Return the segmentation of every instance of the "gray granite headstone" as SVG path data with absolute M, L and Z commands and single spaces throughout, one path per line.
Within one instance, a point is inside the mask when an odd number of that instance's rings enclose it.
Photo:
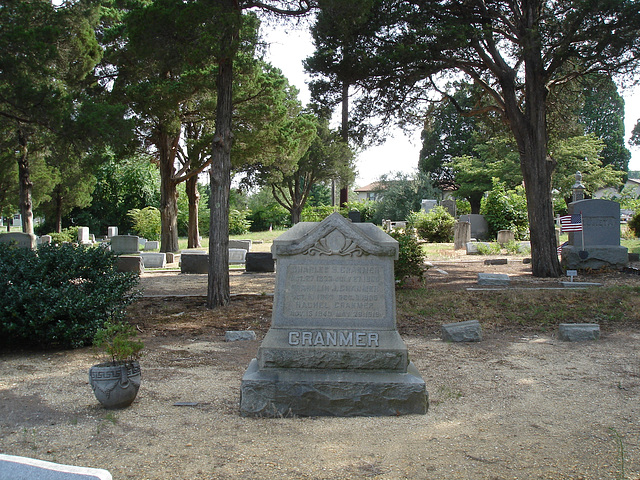
M 144 269 L 143 261 L 141 257 L 137 255 L 120 255 L 117 259 L 117 271 L 122 272 L 135 272 L 139 274 L 143 273 Z
M 479 273 L 477 281 L 478 285 L 487 286 L 505 286 L 505 287 L 510 285 L 510 280 L 509 275 L 505 274 L 487 273 Z
M 454 250 L 465 248 L 466 244 L 471 242 L 471 226 L 469 222 L 456 221 L 454 227 Z
M 190 274 L 204 274 L 208 273 L 209 263 L 209 257 L 208 253 L 199 251 L 198 252 L 192 251 L 187 251 L 183 250 L 180 259 L 180 263 L 181 273 Z
M 247 250 L 239 248 L 229 248 L 228 251 L 229 252 L 228 259 L 229 264 L 244 264 L 246 258 Z
M 441 201 L 441 206 L 446 209 L 451 216 L 455 218 L 457 214 L 457 210 L 456 201 L 451 199 L 446 199 Z
M 396 330 L 394 262 L 398 254 L 398 243 L 372 223 L 351 223 L 335 212 L 320 223 L 301 222 L 275 240 L 271 251 L 278 265 L 271 327 L 242 379 L 240 408 L 243 415 L 260 416 L 280 416 L 291 415 L 314 416 L 328 415 L 335 416 L 426 414 L 428 399 L 424 381 L 408 358 L 407 348 Z
M 117 235 L 112 237 L 111 238 L 111 251 L 116 254 L 130 254 L 139 252 L 139 236 L 123 235 Z
M 37 240 L 35 235 L 26 233 L 18 232 L 12 232 L 8 233 L 4 233 L 0 234 L 0 243 L 13 244 L 20 247 L 35 249 L 37 244 Z
M 445 324 L 443 324 L 441 328 L 442 338 L 444 341 L 457 342 L 478 342 L 482 340 L 482 335 L 480 323 L 476 320 Z
M 92 243 L 90 239 L 89 232 L 89 227 L 84 226 L 80 226 L 79 228 L 78 226 L 77 240 L 79 244 L 88 244 Z
M 569 214 L 581 214 L 583 230 L 578 232 L 570 232 L 568 243 L 562 249 L 561 264 L 568 269 L 596 269 L 604 267 L 624 267 L 628 262 L 628 249 L 620 245 L 620 208 L 619 203 L 607 200 L 595 199 L 577 201 L 569 204 Z
M 559 325 L 559 338 L 564 341 L 569 341 L 573 342 L 580 341 L 585 341 L 598 340 L 600 337 L 600 329 L 599 324 L 572 324 L 564 323 Z
M 159 249 L 159 241 L 146 241 L 144 248 L 146 250 L 155 250 Z
M 109 238 L 114 236 L 118 235 L 118 227 L 116 226 L 109 226 L 107 231 L 107 235 Z
M 509 230 L 500 230 L 497 234 L 497 243 L 498 243 L 502 246 L 514 241 L 515 239 L 515 235 L 513 231 Z
M 225 342 L 244 341 L 252 341 L 257 339 L 255 331 L 246 330 L 244 331 L 225 331 Z
M 151 252 L 143 252 L 139 255 L 142 259 L 143 265 L 146 268 L 164 268 L 166 265 L 166 257 L 165 253 Z
M 437 206 L 437 200 L 433 199 L 423 199 L 421 202 L 421 209 L 422 211 L 427 213 Z
M 459 216 L 459 221 L 464 222 L 469 222 L 471 225 L 471 237 L 477 240 L 489 240 L 489 229 L 488 224 L 486 220 L 483 215 L 477 214 L 467 214 Z
M 112 480 L 112 476 L 107 470 L 58 464 L 40 460 L 10 455 L 0 454 L 0 479 L 5 480 Z
M 264 273 L 269 272 L 275 272 L 275 263 L 272 254 L 269 252 L 248 252 L 246 256 L 245 271 L 248 272 L 260 272 Z
M 249 239 L 243 240 L 236 240 L 230 239 L 229 242 L 228 248 L 241 249 L 243 249 L 247 251 L 247 252 L 251 250 L 252 242 L 253 241 Z

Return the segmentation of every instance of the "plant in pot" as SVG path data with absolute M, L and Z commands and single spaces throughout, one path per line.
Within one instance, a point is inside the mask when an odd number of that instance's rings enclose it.
M 135 339 L 137 332 L 131 325 L 123 322 L 106 322 L 102 328 L 97 331 L 94 340 L 94 347 L 104 352 L 112 360 L 92 366 L 89 371 L 89 381 L 95 395 L 99 402 L 108 409 L 115 409 L 127 407 L 133 402 L 137 394 L 141 381 L 141 372 L 138 360 L 140 358 L 143 347 L 143 343 Z

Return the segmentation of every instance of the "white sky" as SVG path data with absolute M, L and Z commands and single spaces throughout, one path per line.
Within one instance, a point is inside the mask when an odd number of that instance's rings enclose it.
M 300 99 L 303 105 L 307 104 L 310 98 L 306 83 L 310 78 L 305 74 L 302 61 L 313 54 L 314 49 L 309 31 L 304 27 L 279 26 L 271 28 L 263 28 L 263 35 L 268 43 L 267 60 L 282 71 L 289 81 L 300 90 Z M 411 173 L 417 169 L 420 147 L 420 129 L 416 128 L 412 136 L 407 138 L 400 130 L 392 132 L 383 145 L 371 148 L 361 153 L 357 159 L 358 176 L 355 183 L 355 187 L 362 187 L 376 180 L 383 174 L 393 172 Z M 625 120 L 626 140 L 630 137 L 631 131 L 640 116 L 640 86 L 632 90 L 622 92 L 625 102 Z M 627 145 L 633 155 L 628 166 L 630 170 L 640 170 L 640 147 L 631 148 Z

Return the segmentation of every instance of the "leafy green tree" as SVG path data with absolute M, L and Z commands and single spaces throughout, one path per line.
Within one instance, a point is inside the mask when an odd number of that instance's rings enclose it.
M 301 213 L 310 195 L 313 186 L 323 182 L 338 179 L 343 186 L 353 181 L 354 177 L 352 161 L 353 155 L 348 146 L 339 135 L 331 131 L 326 120 L 315 121 L 312 117 L 308 117 L 298 130 L 301 139 L 307 139 L 300 142 L 301 156 L 293 166 L 287 169 L 284 162 L 276 162 L 266 170 L 262 172 L 262 178 L 271 187 L 273 195 L 277 202 L 290 212 L 292 225 L 298 223 L 301 218 Z
M 584 127 L 587 134 L 594 134 L 602 140 L 604 145 L 600 155 L 603 166 L 611 165 L 616 171 L 627 172 L 631 154 L 625 146 L 624 105 L 624 99 L 619 95 L 616 84 L 609 76 L 601 75 L 593 75 L 583 78 L 583 90 L 584 104 L 581 110 L 579 120 Z
M 489 226 L 489 235 L 495 238 L 499 230 L 509 230 L 513 231 L 517 239 L 527 239 L 529 223 L 528 221 L 526 200 L 522 186 L 515 189 L 507 189 L 506 184 L 501 182 L 496 178 L 494 178 L 492 187 L 487 196 L 482 203 L 481 212 L 484 216 Z
M 0 37 L 0 62 L 2 73 L 0 77 L 0 115 L 3 119 L 3 130 L 9 127 L 16 142 L 12 150 L 18 152 L 17 157 L 19 185 L 19 206 L 23 220 L 23 231 L 33 233 L 33 182 L 31 176 L 31 153 L 36 145 L 45 146 L 48 142 L 46 136 L 63 135 L 65 128 L 77 113 L 79 95 L 85 86 L 83 82 L 88 78 L 100 56 L 100 50 L 93 32 L 97 21 L 98 6 L 87 1 L 66 2 L 58 7 L 45 0 L 11 0 L 4 2 L 0 11 L 0 23 L 2 30 Z
M 431 186 L 430 179 L 425 175 L 421 173 L 417 173 L 413 175 L 409 175 L 402 173 L 396 173 L 392 176 L 384 175 L 379 179 L 378 183 L 380 187 L 379 193 L 380 199 L 376 204 L 376 211 L 373 219 L 375 224 L 381 224 L 383 220 L 401 221 L 406 220 L 411 212 L 418 212 L 421 208 L 421 203 L 422 199 L 437 198 L 438 192 Z
M 551 193 L 551 177 L 556 164 L 548 154 L 547 112 L 549 92 L 572 78 L 594 72 L 630 73 L 637 65 L 640 49 L 637 41 L 640 24 L 636 2 L 631 0 L 598 1 L 577 3 L 572 1 L 520 0 L 510 2 L 473 0 L 468 2 L 410 0 L 380 1 L 378 7 L 385 25 L 371 23 L 369 56 L 371 75 L 363 81 L 370 93 L 360 102 L 368 107 L 368 113 L 397 117 L 417 109 L 426 96 L 424 91 L 434 87 L 434 74 L 461 73 L 484 90 L 491 103 L 484 108 L 498 113 L 508 123 L 517 144 L 528 203 L 532 248 L 532 269 L 534 276 L 557 277 L 561 272 L 556 252 L 555 231 Z
M 158 169 L 148 156 L 135 156 L 118 161 L 113 153 L 106 152 L 93 161 L 99 164 L 94 173 L 96 178 L 96 185 L 93 191 L 91 204 L 87 207 L 74 209 L 70 215 L 76 224 L 88 226 L 90 230 L 106 235 L 108 226 L 118 226 L 120 233 L 125 234 L 131 230 L 132 223 L 126 212 L 135 209 L 141 209 L 148 206 L 159 207 L 160 194 Z

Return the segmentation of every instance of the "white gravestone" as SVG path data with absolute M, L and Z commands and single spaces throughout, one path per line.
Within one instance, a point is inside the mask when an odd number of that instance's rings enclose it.
M 257 357 L 250 364 L 242 380 L 241 414 L 245 415 L 276 416 L 290 414 L 306 416 L 331 415 L 335 416 L 421 414 L 426 413 L 428 403 L 425 385 L 416 368 L 409 362 L 407 349 L 396 329 L 394 262 L 398 254 L 398 243 L 372 223 L 352 223 L 335 212 L 321 223 L 301 222 L 274 241 L 272 252 L 277 264 L 272 324 L 259 349 Z

